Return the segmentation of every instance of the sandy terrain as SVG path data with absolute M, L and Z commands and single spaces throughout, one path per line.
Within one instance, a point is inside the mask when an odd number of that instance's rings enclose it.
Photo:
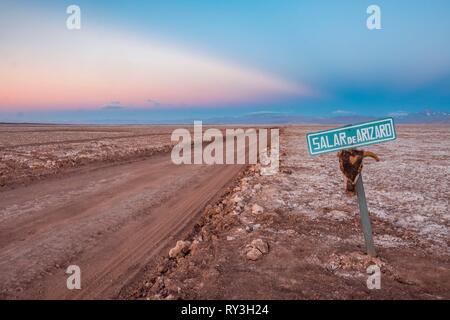
M 49 127 L 39 127 L 38 132 L 27 127 L 22 130 L 10 130 L 2 138 L 5 145 L 10 144 L 2 156 L 27 163 L 37 161 L 32 155 L 38 153 L 60 162 L 64 158 L 77 159 L 86 145 L 100 145 L 110 138 L 112 146 L 110 157 L 106 159 L 94 148 L 88 150 L 89 159 L 86 163 L 74 162 L 73 169 L 31 183 L 26 179 L 20 180 L 23 186 L 15 184 L 13 188 L 8 184 L 0 193 L 0 296 L 4 298 L 115 298 L 124 285 L 132 280 L 153 258 L 170 245 L 174 238 L 182 236 L 192 228 L 197 216 L 209 201 L 219 197 L 227 185 L 243 169 L 241 165 L 219 166 L 194 165 L 178 166 L 172 164 L 169 153 L 159 150 L 153 154 L 164 142 L 170 140 L 171 127 L 129 127 L 129 137 L 124 137 L 123 128 L 90 128 L 86 130 Z M 65 269 L 72 264 L 79 265 L 82 271 L 83 291 L 67 291 Z M 28 148 L 28 157 L 17 159 L 13 157 L 21 147 Z M 35 171 L 26 172 L 26 177 L 36 177 Z M 60 157 L 62 150 L 76 150 Z M 23 143 L 29 134 L 30 144 Z M 41 154 L 42 148 L 49 148 Z M 8 168 L 14 167 L 8 162 Z
M 367 198 L 379 258 L 368 258 L 365 253 L 356 198 L 344 195 L 343 179 L 335 153 L 313 157 L 306 153 L 305 134 L 323 127 L 287 127 L 281 137 L 282 155 L 281 172 L 274 176 L 260 176 L 253 167 L 223 200 L 205 210 L 202 220 L 188 239 L 190 246 L 185 252 L 173 258 L 162 259 L 157 270 L 149 270 L 138 287 L 123 298 L 172 299 L 439 299 L 450 299 L 450 240 L 449 236 L 450 218 L 450 127 L 398 127 L 399 136 L 397 141 L 366 148 L 380 155 L 382 162 L 367 160 L 363 171 Z M 367 278 L 366 267 L 376 264 L 381 268 L 381 290 L 369 290 L 366 284 Z
M 53 175 L 90 163 L 120 161 L 136 158 L 140 156 L 147 156 L 170 150 L 170 134 L 174 128 L 169 126 L 113 126 L 39 125 L 0 125 L 0 187 L 8 187 Z
M 273 176 L 260 176 L 258 166 L 240 166 L 172 165 L 169 154 L 171 127 L 152 127 L 0 126 L 0 151 L 3 186 L 0 190 L 0 298 L 22 298 L 223 299 L 356 299 L 450 298 L 450 204 L 450 127 L 401 126 L 397 128 L 399 136 L 397 141 L 366 148 L 380 155 L 381 162 L 366 161 L 363 173 L 370 214 L 372 219 L 378 258 L 365 257 L 356 198 L 346 196 L 336 153 L 312 157 L 307 154 L 305 134 L 323 127 L 290 126 L 283 129 L 281 137 L 281 171 Z M 82 291 L 67 291 L 65 270 L 69 264 L 80 265 L 82 272 Z M 366 267 L 372 264 L 380 265 L 382 273 L 380 290 L 368 290 L 366 284 Z

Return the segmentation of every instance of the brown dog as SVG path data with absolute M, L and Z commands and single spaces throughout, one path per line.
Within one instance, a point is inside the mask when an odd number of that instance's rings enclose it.
M 345 179 L 345 185 L 346 191 L 350 194 L 355 194 L 355 185 L 361 171 L 363 167 L 363 159 L 366 157 L 370 157 L 378 161 L 380 160 L 378 156 L 373 152 L 353 149 L 339 151 L 337 155 L 339 159 L 340 168 L 344 175 Z

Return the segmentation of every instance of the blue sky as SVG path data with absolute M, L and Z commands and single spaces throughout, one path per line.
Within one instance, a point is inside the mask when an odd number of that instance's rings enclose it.
M 217 94 L 202 100 L 201 94 L 209 88 L 200 84 L 191 90 L 200 90 L 194 96 L 174 93 L 176 99 L 153 90 L 148 98 L 159 102 L 151 108 L 171 111 L 181 108 L 212 116 L 264 110 L 309 115 L 361 114 L 378 116 L 400 111 L 414 112 L 426 109 L 450 111 L 450 2 L 442 0 L 344 1 L 245 1 L 241 0 L 215 1 L 80 1 L 2 1 L 0 17 L 2 30 L 0 34 L 12 58 L 24 50 L 20 45 L 21 34 L 14 35 L 21 25 L 31 25 L 32 33 L 52 33 L 47 25 L 40 32 L 40 23 L 47 20 L 55 22 L 49 26 L 55 29 L 59 21 L 64 25 L 66 17 L 65 8 L 71 4 L 80 5 L 82 15 L 82 29 L 75 32 L 103 34 L 120 39 L 139 39 L 140 44 L 157 43 L 199 59 L 216 61 L 225 66 L 237 66 L 227 81 L 243 83 L 243 89 L 239 90 L 226 83 L 223 88 L 217 86 Z M 49 109 L 59 112 L 76 109 L 78 104 L 89 109 L 99 109 L 115 101 L 123 108 L 146 108 L 129 97 L 135 92 L 131 89 L 121 96 L 106 95 L 101 102 L 94 99 L 86 100 L 91 94 L 80 94 L 80 102 L 70 94 L 71 103 L 57 109 L 63 98 L 51 100 L 54 105 Z M 46 110 L 45 104 L 34 105 L 28 101 L 14 103 L 14 96 L 2 101 L 0 94 L 0 111 L 6 113 Z M 366 25 L 366 7 L 375 3 L 381 7 L 382 30 L 367 30 Z M 213 72 L 206 75 L 195 70 L 217 70 L 203 64 L 193 66 L 187 80 L 205 77 L 211 84 L 222 81 L 221 75 Z M 260 72 L 266 77 L 264 86 L 255 88 L 251 82 L 258 82 Z M 62 50 L 60 45 L 53 47 L 50 36 L 46 38 L 53 51 Z M 169 82 L 174 92 L 185 84 Z M 19 13 L 21 19 L 7 19 L 11 12 Z M 154 79 L 138 78 L 145 82 L 153 83 Z M 233 97 L 229 100 L 222 97 L 225 93 Z M 27 19 L 28 14 L 40 18 Z M 127 51 L 121 58 L 126 59 Z

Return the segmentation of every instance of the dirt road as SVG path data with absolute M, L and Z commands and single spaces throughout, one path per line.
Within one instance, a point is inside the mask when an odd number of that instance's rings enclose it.
M 170 160 L 170 155 L 166 154 L 139 161 L 116 165 L 89 166 L 65 176 L 52 178 L 24 187 L 0 192 L 0 298 L 72 299 L 115 298 L 125 286 L 138 276 L 143 267 L 148 265 L 176 241 L 178 236 L 191 230 L 201 209 L 214 198 L 218 197 L 226 185 L 242 170 L 243 166 L 236 165 L 218 166 L 188 165 L 176 166 Z M 66 286 L 67 276 L 65 272 L 68 265 L 78 265 L 81 269 L 81 290 L 68 290 Z

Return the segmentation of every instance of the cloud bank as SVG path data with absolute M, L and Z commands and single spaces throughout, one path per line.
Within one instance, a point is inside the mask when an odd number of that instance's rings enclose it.
M 74 31 L 67 30 L 63 19 L 50 19 L 46 22 L 36 22 L 36 18 L 23 17 L 8 17 L 3 23 L 11 32 L 2 34 L 2 58 L 0 62 L 1 77 L 0 84 L 0 110 L 25 109 L 43 109 L 96 108 L 117 100 L 123 105 L 137 107 L 145 107 L 149 105 L 149 96 L 154 101 L 163 101 L 166 106 L 181 106 L 185 105 L 208 106 L 264 101 L 283 98 L 307 96 L 312 93 L 307 87 L 258 70 L 247 68 L 205 55 L 159 43 L 151 39 L 139 38 L 112 30 L 105 30 L 84 24 L 80 30 Z

